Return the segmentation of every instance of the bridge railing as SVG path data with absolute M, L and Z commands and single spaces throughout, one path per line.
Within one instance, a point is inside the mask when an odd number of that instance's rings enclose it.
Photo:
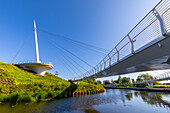
M 36 63 L 36 61 L 19 61 L 21 62 L 11 63 L 15 65 L 16 64 L 31 63 Z M 40 63 L 49 64 L 53 65 L 52 64 L 52 62 L 40 61 Z
M 79 77 L 76 79 L 81 78 L 88 77 L 92 75 L 94 75 L 104 70 L 108 67 L 117 63 L 122 60 L 126 57 L 131 54 L 131 55 L 135 54 L 136 50 L 137 50 L 143 47 L 143 46 L 156 39 L 167 34 L 169 31 L 170 33 L 170 19 L 169 14 L 170 16 L 169 0 L 164 0 L 160 2 L 141 20 L 123 39 L 104 57 L 93 69 L 92 69 L 85 73 L 80 77 Z
M 170 71 L 166 72 L 157 76 L 154 76 L 155 81 L 157 79 L 161 79 L 165 78 L 170 77 L 170 72 L 168 72 Z
M 168 80 L 170 79 L 170 72 L 169 71 L 164 73 L 153 77 L 153 79 L 148 80 L 134 83 L 129 83 L 131 84 L 127 83 L 129 84 L 109 84 L 106 86 L 121 86 L 132 85 L 146 83 L 159 81 Z

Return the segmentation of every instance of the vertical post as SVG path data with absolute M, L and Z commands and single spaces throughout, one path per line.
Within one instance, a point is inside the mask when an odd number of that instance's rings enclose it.
M 104 70 L 106 67 L 106 62 L 104 60 Z
M 117 52 L 117 62 L 119 62 L 119 52 L 116 46 L 115 48 Z
M 111 66 L 111 59 L 110 55 L 108 55 L 109 59 L 109 66 Z
M 133 41 L 130 37 L 129 34 L 127 35 L 131 43 L 131 53 L 134 54 L 134 46 Z
M 90 76 L 92 72 L 92 71 L 90 69 L 89 74 Z
M 163 17 L 155 10 L 157 9 L 153 9 L 152 11 L 158 20 L 159 20 L 162 34 L 163 36 L 167 35 L 167 33 L 164 22 Z
M 102 71 L 102 64 L 100 64 L 100 71 Z
M 40 62 L 39 59 L 39 52 L 38 47 L 37 34 L 37 30 L 35 20 L 34 21 L 34 27 L 35 39 L 35 46 L 36 58 L 36 62 L 39 63 Z
M 95 75 L 97 73 L 97 69 L 95 67 Z
M 99 71 L 99 66 L 97 66 L 97 74 Z
M 153 88 L 153 83 L 146 82 L 148 83 L 146 84 L 150 87 L 148 88 Z

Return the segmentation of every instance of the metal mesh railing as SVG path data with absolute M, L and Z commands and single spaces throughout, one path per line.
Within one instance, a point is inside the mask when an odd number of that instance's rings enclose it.
M 160 81 L 169 80 L 170 78 L 170 72 L 169 71 L 164 73 L 163 73 L 159 75 L 155 76 L 151 79 L 138 82 L 136 81 L 135 83 L 131 83 L 119 84 L 109 84 L 106 86 L 119 86 L 132 85 L 146 83 Z
M 24 61 L 20 62 L 13 63 L 11 64 L 15 64 L 13 65 L 18 64 L 31 63 L 38 63 L 35 61 Z M 47 64 L 51 64 L 52 66 L 52 62 L 40 61 L 41 62 L 37 62 L 40 63 Z
M 161 23 L 160 19 L 162 19 L 164 23 L 163 22 L 164 27 L 168 33 L 170 30 L 170 15 L 169 0 L 164 0 L 160 2 L 139 22 L 121 41 L 103 58 L 103 60 L 97 64 L 94 68 L 80 76 L 75 79 L 78 79 L 94 75 L 102 71 L 108 67 L 112 65 L 113 65 L 121 60 L 122 60 L 127 56 L 134 53 L 134 52 L 150 42 L 160 37 L 164 34 L 162 30 Z M 160 17 L 160 18 L 156 15 L 158 14 Z M 154 13 L 157 12 L 157 14 Z

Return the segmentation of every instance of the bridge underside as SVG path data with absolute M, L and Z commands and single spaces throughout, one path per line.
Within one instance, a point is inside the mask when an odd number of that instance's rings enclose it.
M 95 76 L 97 78 L 112 76 L 123 74 L 131 73 L 136 72 L 146 71 L 159 70 L 170 69 L 170 35 L 167 35 L 167 36 L 156 39 L 151 42 L 138 50 L 133 54 L 131 54 L 126 57 L 122 59 L 118 62 L 110 66 L 104 70 L 96 74 L 91 76 L 90 78 Z

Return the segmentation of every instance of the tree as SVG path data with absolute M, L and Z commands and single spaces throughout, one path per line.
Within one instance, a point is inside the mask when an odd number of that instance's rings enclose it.
M 137 82 L 133 79 L 132 78 L 132 83 L 136 83 Z
M 120 74 L 116 82 L 118 84 L 122 83 L 121 82 L 121 77 Z
M 152 80 L 154 78 L 152 76 L 147 73 L 148 74 L 143 74 L 137 77 L 136 81 L 139 82 L 145 81 L 148 80 Z
M 97 79 L 97 83 L 96 81 L 97 85 L 102 84 L 102 82 L 98 80 Z
M 105 86 L 106 84 L 110 84 L 110 81 L 109 80 L 105 80 L 104 82 Z
M 137 77 L 136 82 L 140 82 L 148 80 L 152 80 L 154 78 L 152 76 L 147 73 L 148 74 L 143 74 Z M 141 84 L 137 84 L 137 87 L 148 87 L 147 83 L 143 83 Z
M 116 84 L 116 80 L 115 82 L 112 78 L 111 83 L 112 84 Z
M 127 77 L 123 77 L 121 80 L 121 84 L 130 84 L 131 83 L 129 79 Z
M 56 70 L 55 75 L 58 76 L 58 71 L 57 72 Z
M 88 80 L 89 83 L 98 84 L 95 82 L 95 78 L 92 78 Z

